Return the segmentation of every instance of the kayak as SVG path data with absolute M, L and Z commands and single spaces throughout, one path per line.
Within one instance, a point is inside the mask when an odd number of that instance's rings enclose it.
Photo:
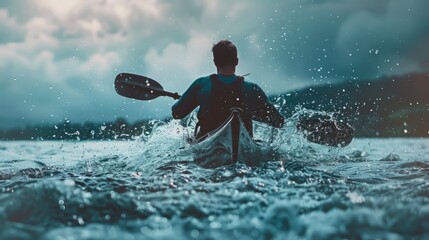
M 254 141 L 244 126 L 239 110 L 232 110 L 231 114 L 223 124 L 215 130 L 208 133 L 202 136 L 191 143 L 191 148 L 194 155 L 194 162 L 198 165 L 204 168 L 215 168 L 221 166 L 231 165 L 240 162 L 250 166 L 257 165 L 262 158 L 262 156 L 268 152 L 268 147 L 261 142 Z
M 215 130 L 204 135 L 191 142 L 191 149 L 194 155 L 194 162 L 204 168 L 215 168 L 221 166 L 231 165 L 240 162 L 250 166 L 256 166 L 269 154 L 273 155 L 268 143 L 261 141 L 255 141 L 246 129 L 244 125 L 238 109 L 233 109 L 227 120 L 219 127 Z M 308 141 L 331 147 L 344 147 L 350 144 L 354 136 L 354 130 L 349 124 L 338 124 L 335 120 L 319 118 L 304 118 L 299 120 L 297 127 L 298 131 L 303 133 L 305 137 Z

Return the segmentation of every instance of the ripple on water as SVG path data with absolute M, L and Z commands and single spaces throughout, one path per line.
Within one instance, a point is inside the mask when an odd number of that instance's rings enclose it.
M 401 161 L 401 159 L 399 155 L 392 153 L 389 154 L 385 157 L 379 160 L 381 161 L 392 162 Z
M 241 164 L 213 169 L 202 169 L 192 162 L 192 157 L 183 148 L 174 156 L 174 147 L 182 144 L 178 135 L 176 140 L 167 141 L 165 146 L 149 150 L 143 146 L 147 142 L 126 143 L 109 143 L 97 142 L 73 144 L 62 143 L 57 153 L 37 160 L 46 166 L 30 161 L 7 161 L 2 165 L 18 169 L 13 176 L 0 181 L 1 188 L 12 189 L 0 193 L 0 239 L 231 239 L 426 239 L 429 233 L 428 162 L 416 155 L 412 158 L 404 157 L 400 149 L 393 149 L 401 154 L 396 156 L 380 147 L 362 147 L 365 143 L 343 151 L 321 150 L 310 145 L 296 147 L 298 153 L 280 151 L 281 158 L 271 159 L 258 167 L 251 167 Z M 41 153 L 47 153 L 46 145 L 33 148 L 29 142 L 25 147 Z M 31 169 L 39 170 L 43 173 L 35 177 L 30 175 Z M 24 154 L 21 160 L 32 159 Z M 380 141 L 380 146 L 390 145 Z M 33 152 L 31 158 L 38 154 Z M 8 149 L 15 146 L 11 143 Z

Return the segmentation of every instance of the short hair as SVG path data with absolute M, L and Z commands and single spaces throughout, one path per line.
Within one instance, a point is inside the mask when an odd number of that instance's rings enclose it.
M 237 49 L 236 47 L 231 41 L 227 40 L 222 40 L 217 43 L 213 45 L 212 49 L 214 60 L 215 65 L 218 67 L 229 66 L 227 65 L 233 66 L 237 65 Z

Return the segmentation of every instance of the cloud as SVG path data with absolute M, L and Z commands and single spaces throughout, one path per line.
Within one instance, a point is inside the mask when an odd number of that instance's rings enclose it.
M 195 78 L 215 72 L 211 57 L 211 47 L 214 42 L 227 38 L 235 42 L 238 48 L 240 61 L 237 74 L 253 73 L 247 78 L 257 83 L 269 93 L 277 93 L 306 86 L 353 79 L 373 78 L 393 74 L 429 70 L 428 52 L 429 30 L 426 25 L 429 19 L 426 10 L 429 6 L 426 0 L 335 1 L 331 0 L 317 1 L 272 1 L 265 3 L 258 1 L 195 0 L 189 1 L 141 0 L 115 1 L 68 1 L 59 3 L 53 0 L 39 1 L 0 1 L 0 108 L 12 110 L 0 112 L 0 128 L 47 122 L 54 122 L 67 118 L 76 121 L 108 121 L 120 116 L 127 116 L 130 121 L 149 117 L 160 118 L 168 115 L 173 100 L 161 98 L 146 103 L 118 97 L 112 86 L 114 77 L 120 72 L 131 72 L 152 77 L 160 81 L 167 90 L 183 92 Z
M 144 58 L 145 63 L 148 70 L 147 75 L 157 77 L 161 79 L 165 79 L 165 86 L 169 86 L 181 92 L 185 91 L 186 89 L 192 82 L 194 80 L 200 76 L 214 71 L 211 53 L 211 46 L 215 40 L 211 38 L 203 35 L 193 34 L 190 38 L 188 42 L 182 44 L 174 43 L 170 44 L 160 51 L 150 48 Z
M 403 74 L 412 71 L 423 71 L 429 69 L 420 67 L 417 59 L 410 57 L 410 51 L 413 51 L 415 45 L 423 39 L 429 37 L 429 32 L 426 25 L 428 18 L 425 8 L 428 4 L 423 1 L 412 1 L 405 3 L 404 1 L 392 0 L 386 6 L 386 10 L 382 13 L 372 13 L 368 11 L 362 11 L 354 13 L 343 22 L 339 31 L 336 43 L 339 52 L 343 52 L 344 54 L 338 54 L 339 58 L 337 63 L 342 62 L 350 63 L 354 68 L 356 76 L 369 78 L 382 75 Z
M 256 15 L 257 21 L 249 20 L 248 24 L 259 30 L 252 36 L 252 41 L 256 47 L 263 50 L 261 60 L 271 71 L 276 70 L 281 72 L 281 76 L 288 77 L 295 76 L 309 84 L 308 79 L 314 84 L 347 80 L 372 78 L 400 73 L 429 70 L 412 63 L 416 59 L 411 59 L 408 53 L 408 48 L 427 36 L 429 31 L 425 26 L 429 18 L 425 12 L 429 4 L 425 1 L 407 1 L 392 0 L 388 1 L 318 1 L 314 3 L 309 2 L 305 3 L 296 1 L 279 2 L 275 5 L 267 6 L 265 10 Z
M 10 16 L 8 12 L 2 9 L 0 9 L 0 33 L 8 33 L 6 34 L 1 34 L 0 37 L 0 44 L 19 40 L 23 38 L 24 33 L 24 29 L 17 23 L 15 19 Z

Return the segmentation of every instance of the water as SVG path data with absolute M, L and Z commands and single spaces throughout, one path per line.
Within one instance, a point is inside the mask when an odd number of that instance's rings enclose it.
M 241 164 L 213 169 L 203 169 L 194 164 L 185 140 L 187 131 L 174 122 L 157 128 L 152 136 L 144 136 L 139 140 L 127 142 L 0 142 L 0 239 L 223 239 L 429 239 L 429 139 L 356 139 L 347 148 L 339 150 L 308 143 L 298 136 L 292 137 L 284 132 L 278 133 L 276 146 L 277 156 L 266 156 L 261 166 L 254 168 Z

